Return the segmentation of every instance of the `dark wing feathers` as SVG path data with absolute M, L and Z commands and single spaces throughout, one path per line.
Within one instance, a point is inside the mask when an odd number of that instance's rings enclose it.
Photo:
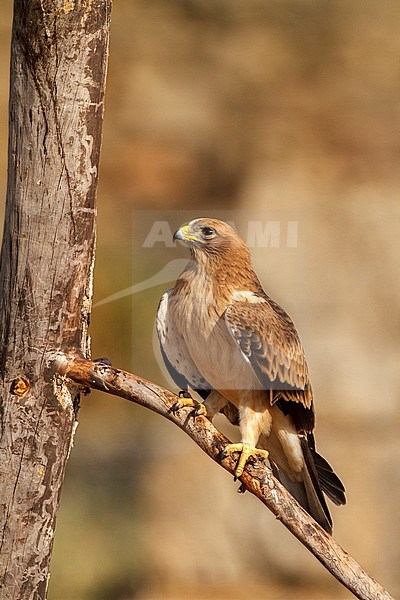
M 315 414 L 313 408 L 313 404 L 311 404 L 310 408 L 306 408 L 302 403 L 296 402 L 294 403 L 291 399 L 287 400 L 282 397 L 276 401 L 276 404 L 285 415 L 290 415 L 296 428 L 299 433 L 304 433 L 308 434 L 315 428 Z M 286 398 L 290 395 L 286 394 Z
M 329 464 L 315 449 L 315 441 L 312 432 L 315 422 L 312 393 L 304 351 L 294 325 L 290 318 L 280 306 L 266 296 L 254 301 L 238 300 L 232 303 L 224 313 L 228 329 L 235 339 L 244 355 L 252 366 L 261 384 L 266 391 L 272 390 L 272 400 L 285 415 L 290 415 L 296 428 L 300 435 L 301 444 L 306 465 L 303 487 L 296 486 L 293 482 L 282 481 L 301 503 L 327 531 L 331 532 L 332 522 L 322 491 L 337 505 L 346 503 L 345 488 Z
M 236 300 L 225 310 L 225 319 L 228 329 L 238 344 L 242 352 L 251 364 L 264 390 L 272 390 L 279 393 L 273 394 L 273 403 L 282 398 L 288 401 L 301 403 L 306 409 L 312 410 L 312 393 L 305 354 L 293 322 L 283 309 L 266 296 L 262 297 L 254 295 L 254 300 Z

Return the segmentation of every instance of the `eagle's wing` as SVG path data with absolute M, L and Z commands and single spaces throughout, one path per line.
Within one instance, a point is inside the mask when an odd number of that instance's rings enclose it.
M 314 416 L 312 396 L 312 389 L 310 384 L 307 364 L 303 348 L 293 322 L 284 310 L 266 295 L 247 292 L 236 294 L 233 301 L 226 310 L 224 316 L 228 330 L 236 341 L 246 360 L 250 362 L 264 390 L 269 394 L 271 403 L 276 403 L 283 412 L 291 415 L 298 431 L 311 432 L 314 426 Z
M 168 290 L 162 297 L 158 309 L 156 319 L 156 326 L 160 344 L 161 353 L 167 369 L 172 379 L 181 390 L 185 390 L 189 387 L 197 392 L 205 399 L 208 395 L 212 388 L 201 374 L 192 359 L 188 350 L 184 339 L 177 329 L 168 309 L 168 301 L 172 290 Z

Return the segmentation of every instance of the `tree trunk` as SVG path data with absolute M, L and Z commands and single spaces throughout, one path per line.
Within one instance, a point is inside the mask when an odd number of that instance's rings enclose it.
M 0 547 L 1 600 L 45 598 L 52 545 L 61 487 L 75 427 L 79 396 L 78 389 L 52 371 L 50 357 L 59 350 L 71 349 L 87 356 L 89 352 L 87 330 L 91 304 L 95 233 L 95 203 L 101 136 L 111 0 L 15 0 L 11 56 L 8 187 L 4 233 L 0 269 Z

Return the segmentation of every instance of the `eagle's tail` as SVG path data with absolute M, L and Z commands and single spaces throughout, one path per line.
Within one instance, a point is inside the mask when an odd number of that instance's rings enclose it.
M 302 481 L 295 481 L 287 474 L 275 464 L 271 463 L 274 474 L 299 503 L 321 526 L 326 531 L 330 534 L 332 533 L 332 520 L 323 492 L 337 505 L 345 504 L 346 500 L 345 495 L 345 490 L 343 485 L 326 460 L 316 452 L 313 446 L 306 437 L 301 436 L 301 443 L 305 464 L 302 474 Z
M 270 458 L 271 467 L 275 476 L 309 514 L 330 534 L 332 533 L 332 520 L 323 492 L 337 505 L 342 505 L 346 503 L 344 486 L 329 464 L 321 455 L 316 452 L 314 438 L 312 433 L 299 435 L 305 464 L 302 474 L 302 481 L 295 481 Z M 221 410 L 234 426 L 239 424 L 239 415 L 236 407 L 229 403 Z M 261 435 L 258 444 L 261 448 L 270 449 L 272 433 L 270 436 Z

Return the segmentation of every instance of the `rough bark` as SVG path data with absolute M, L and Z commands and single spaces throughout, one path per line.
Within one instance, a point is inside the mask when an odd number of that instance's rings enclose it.
M 87 328 L 91 304 L 91 287 L 95 238 L 95 199 L 102 128 L 111 0 L 15 0 L 11 55 L 8 187 L 0 270 L 0 580 L 2 599 L 45 598 L 49 565 L 60 492 L 66 463 L 73 439 L 79 395 L 76 387 L 53 376 L 46 359 L 48 352 L 77 349 L 84 355 L 88 354 Z
M 368 575 L 356 561 L 335 542 L 300 506 L 283 486 L 274 478 L 270 469 L 262 462 L 248 463 L 241 479 L 243 486 L 265 504 L 273 513 L 291 532 L 323 565 L 332 575 L 361 600 L 393 600 L 392 596 L 375 580 Z M 73 355 L 66 356 L 60 355 L 54 359 L 58 369 L 61 374 L 84 386 L 101 390 L 139 404 L 165 417 L 177 425 L 199 445 L 202 450 L 233 475 L 236 465 L 234 457 L 228 456 L 221 463 L 220 454 L 228 441 L 221 433 L 217 431 L 208 419 L 202 416 L 195 418 L 190 417 L 190 409 L 184 408 L 175 413 L 172 408 L 178 397 L 153 383 L 131 374 L 104 364 L 92 362 Z

